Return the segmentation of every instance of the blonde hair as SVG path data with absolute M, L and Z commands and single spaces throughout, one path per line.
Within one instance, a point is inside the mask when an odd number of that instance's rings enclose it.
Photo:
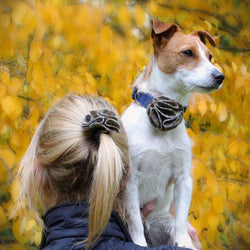
M 122 179 L 129 169 L 129 160 L 127 138 L 118 113 L 114 107 L 104 99 L 100 97 L 83 96 L 71 94 L 65 97 L 51 107 L 37 129 L 26 152 L 20 165 L 19 172 L 21 179 L 22 188 L 20 198 L 22 202 L 27 198 L 30 209 L 32 209 L 36 218 L 41 225 L 43 223 L 38 209 L 39 203 L 44 211 L 48 210 L 51 207 L 62 202 L 86 200 L 90 200 L 89 217 L 89 233 L 87 241 L 87 247 L 91 246 L 100 237 L 108 222 L 111 212 L 114 207 L 117 195 L 119 192 Z M 82 120 L 91 110 L 108 109 L 116 114 L 120 127 L 120 132 L 101 133 L 98 139 L 91 138 L 82 127 Z

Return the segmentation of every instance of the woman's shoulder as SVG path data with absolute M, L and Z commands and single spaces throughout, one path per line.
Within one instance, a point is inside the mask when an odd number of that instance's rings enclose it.
M 41 249 L 47 249 L 45 250 L 54 249 L 84 249 L 85 245 L 86 244 L 82 242 L 88 237 L 88 202 L 70 202 L 57 205 L 48 210 L 44 217 L 44 222 L 47 229 L 43 234 L 43 237 L 41 245 Z M 110 246 L 114 244 L 114 242 L 133 242 L 123 222 L 117 212 L 112 211 L 109 221 L 104 231 L 101 236 L 93 247 L 93 249 L 104 249 L 105 245 L 109 246 L 109 249 L 113 249 Z

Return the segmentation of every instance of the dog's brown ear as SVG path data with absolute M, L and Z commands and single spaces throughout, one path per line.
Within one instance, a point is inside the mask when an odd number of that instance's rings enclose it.
M 151 27 L 152 25 L 151 36 L 153 40 L 154 44 L 154 45 L 158 45 L 161 43 L 162 39 L 163 38 L 169 40 L 173 35 L 176 32 L 180 29 L 179 26 L 173 23 L 167 23 L 159 21 L 159 20 L 154 19 L 152 20 L 151 21 Z
M 208 32 L 204 31 L 196 31 L 194 32 L 190 35 L 198 36 L 203 43 L 206 44 L 206 38 L 207 38 L 210 44 L 214 47 L 216 47 L 216 43 L 214 39 Z

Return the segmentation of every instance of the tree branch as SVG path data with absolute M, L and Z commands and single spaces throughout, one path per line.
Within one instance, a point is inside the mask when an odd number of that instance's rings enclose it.
M 219 49 L 233 52 L 240 52 L 245 53 L 250 52 L 250 48 L 237 47 L 225 46 L 218 46 Z
M 21 95 L 17 95 L 17 97 L 21 98 L 28 101 L 32 101 L 35 102 L 35 100 L 31 97 L 25 97 Z
M 241 20 L 239 19 L 241 18 L 237 18 L 238 23 L 239 24 L 235 27 L 231 25 L 226 22 L 225 15 L 221 15 L 217 13 L 208 11 L 203 9 L 198 9 L 188 8 L 183 6 L 179 6 L 180 11 L 181 10 L 184 10 L 190 12 L 199 12 L 209 16 L 212 16 L 219 20 L 221 23 L 220 29 L 226 31 L 232 35 L 234 36 L 238 34 L 243 28 L 243 25 Z M 158 4 L 162 7 L 169 8 L 167 9 L 172 9 L 172 6 L 169 4 Z M 230 12 L 229 14 L 231 14 Z

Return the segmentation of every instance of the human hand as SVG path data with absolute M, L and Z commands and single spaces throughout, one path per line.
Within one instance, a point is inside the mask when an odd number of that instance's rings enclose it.
M 157 202 L 157 199 L 153 199 L 155 200 L 150 201 L 146 204 L 145 204 L 143 208 L 141 208 L 142 219 L 143 223 L 144 223 L 146 219 L 153 210 L 154 210 L 156 202 Z
M 141 211 L 143 223 L 144 223 L 146 219 L 153 210 L 154 210 L 157 199 L 155 199 L 145 204 L 143 208 L 141 208 Z M 196 229 L 188 222 L 188 233 L 190 237 L 192 240 L 193 245 L 198 249 L 201 250 L 201 243 L 200 243 Z
M 188 222 L 188 232 L 190 237 L 191 237 L 193 245 L 198 249 L 201 250 L 201 243 L 200 243 L 196 229 Z

